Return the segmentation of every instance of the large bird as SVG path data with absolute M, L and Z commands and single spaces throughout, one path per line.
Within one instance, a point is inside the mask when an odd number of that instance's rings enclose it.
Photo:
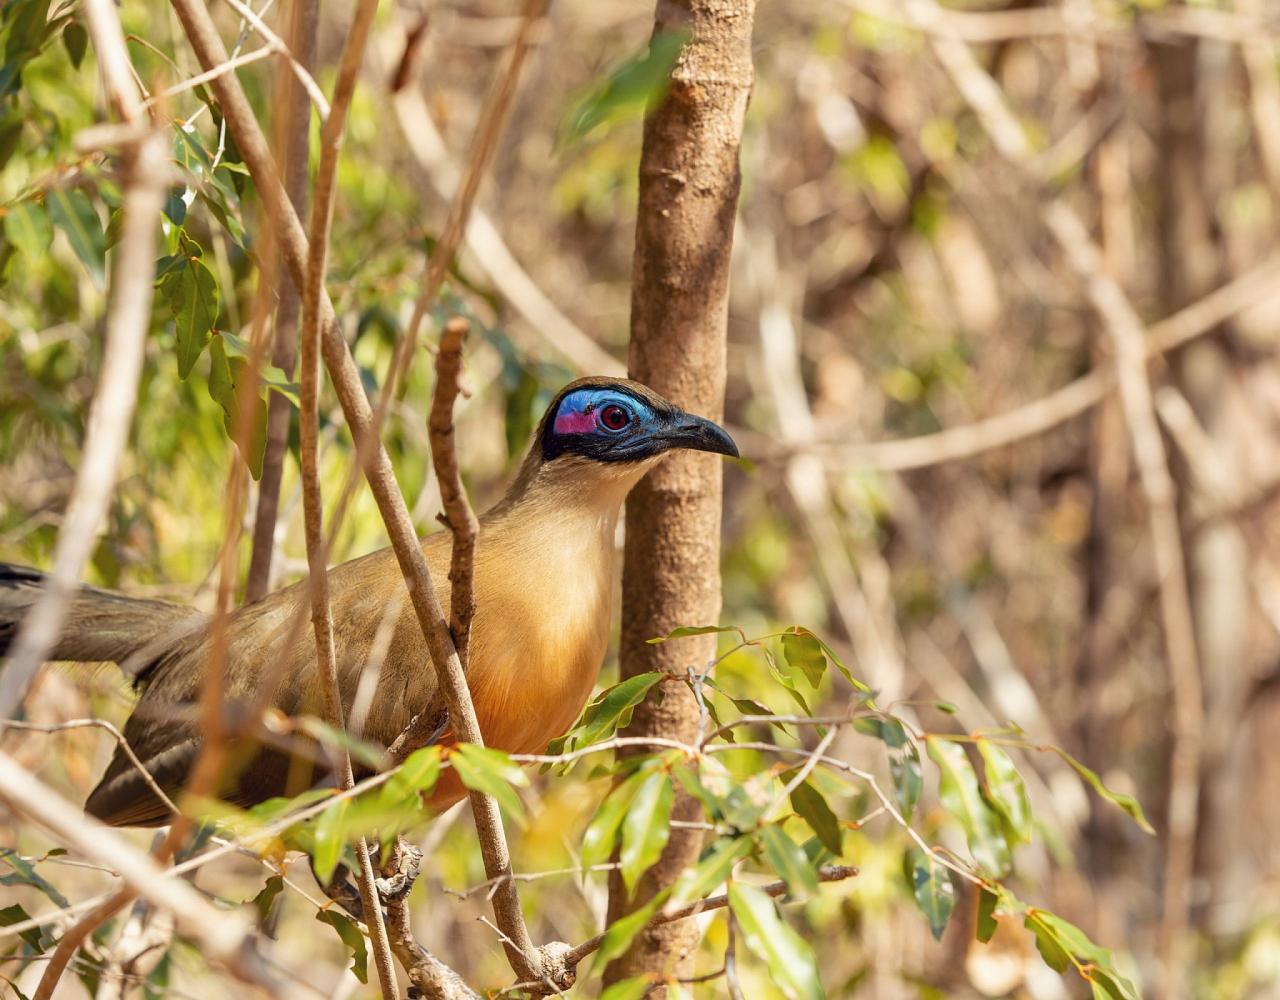
M 528 453 L 504 498 L 480 517 L 474 564 L 475 608 L 467 679 L 486 744 L 514 753 L 539 751 L 573 724 L 592 690 L 607 647 L 615 572 L 614 527 L 628 490 L 668 451 L 682 448 L 735 456 L 738 450 L 727 432 L 707 419 L 688 414 L 638 382 L 586 377 L 567 385 L 550 404 Z M 141 692 L 123 735 L 160 788 L 171 796 L 183 788 L 202 744 L 197 710 L 201 672 L 210 655 L 209 618 L 195 609 L 86 587 L 76 595 L 53 659 L 121 663 Z M 348 714 L 384 616 L 397 607 L 390 646 L 381 665 L 363 733 L 366 739 L 390 746 L 416 712 L 427 711 L 443 741 L 449 739 L 447 708 L 393 552 L 386 548 L 330 570 L 331 599 L 341 694 Z M 294 624 L 307 593 L 305 581 L 237 609 L 228 620 L 224 696 L 229 706 L 254 704 L 272 682 L 268 703 L 289 716 L 321 713 L 320 685 L 311 630 Z M 272 746 L 243 744 L 219 792 L 224 799 L 243 806 L 297 791 L 323 777 L 322 765 Z M 114 826 L 157 825 L 169 822 L 172 814 L 119 747 L 85 807 L 89 813 Z M 38 595 L 42 577 L 33 571 L 0 563 L 0 654 L 9 645 L 25 611 Z M 421 541 L 442 606 L 449 606 L 450 534 L 441 531 Z M 454 777 L 437 785 L 429 806 L 440 809 L 465 794 Z

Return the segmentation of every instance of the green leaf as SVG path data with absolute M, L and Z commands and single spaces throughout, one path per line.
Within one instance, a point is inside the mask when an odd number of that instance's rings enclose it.
M 670 74 L 689 35 L 681 31 L 655 35 L 644 52 L 628 59 L 618 66 L 575 108 L 565 129 L 565 142 L 570 143 L 579 141 L 600 125 L 632 115 L 639 116 L 646 107 L 662 98 L 670 84 Z
M 983 944 L 990 941 L 997 928 L 997 922 L 995 916 L 995 910 L 1000 897 L 985 887 L 980 890 L 977 913 L 976 930 L 976 939 Z
M 652 638 L 645 641 L 649 644 L 658 644 L 675 639 L 694 636 L 734 632 L 742 635 L 741 630 L 733 626 L 682 626 L 674 629 L 665 636 Z
M 787 883 L 789 894 L 794 898 L 803 898 L 816 892 L 818 887 L 817 876 L 803 849 L 791 839 L 779 823 L 763 826 L 760 832 L 762 846 L 767 860 L 777 874 Z
M 380 797 L 386 805 L 393 805 L 429 792 L 435 787 L 441 767 L 441 748 L 437 744 L 421 748 L 410 755 L 380 790 Z
M 829 806 L 824 796 L 810 783 L 806 781 L 797 786 L 790 795 L 790 801 L 794 810 L 811 828 L 825 847 L 838 857 L 843 852 L 843 840 L 838 818 Z
M 73 67 L 79 69 L 87 49 L 88 37 L 86 29 L 77 21 L 71 21 L 66 26 L 62 35 L 63 44 L 69 56 Z
M 596 962 L 597 966 L 602 967 L 625 952 L 635 937 L 655 914 L 667 895 L 667 891 L 663 890 L 653 897 L 648 903 L 629 914 L 615 921 L 608 927 L 598 952 Z
M 749 854 L 755 846 L 751 837 L 726 838 L 719 841 L 693 866 L 686 869 L 677 880 L 672 890 L 670 904 L 674 910 L 702 899 L 727 879 L 735 863 Z
M 962 825 L 974 859 L 983 870 L 996 875 L 1006 873 L 1010 864 L 1009 848 L 1000 832 L 996 815 L 983 798 L 976 775 L 962 746 L 952 741 L 930 736 L 925 739 L 928 752 L 940 769 L 939 794 L 942 804 Z
M 1060 748 L 1050 747 L 1054 751 L 1085 779 L 1102 798 L 1116 805 L 1128 814 L 1144 832 L 1154 835 L 1155 831 L 1145 816 L 1141 806 L 1133 796 L 1111 790 L 1102 781 L 1098 774 Z
M 252 392 L 250 424 L 248 438 L 240 452 L 255 481 L 261 477 L 265 448 L 266 404 L 258 394 L 256 382 L 245 362 L 227 356 L 224 336 L 214 336 L 210 349 L 211 362 L 208 388 L 210 395 L 224 410 L 224 427 L 229 438 L 236 439 L 235 426 L 239 411 L 239 399 L 242 392 Z M 338 742 L 346 740 L 353 746 L 359 742 L 339 733 L 320 720 L 312 718 L 306 721 L 310 727 L 327 729 L 331 740 Z M 365 756 L 382 761 L 380 752 L 371 752 Z M 353 756 L 359 756 L 353 748 Z
M 99 284 L 104 275 L 105 237 L 100 220 L 88 196 L 81 190 L 52 189 L 46 195 L 46 205 L 55 226 L 65 234 L 74 252 Z
M 650 689 L 663 680 L 663 672 L 649 672 L 629 678 L 603 692 L 585 711 L 581 723 L 577 746 L 587 746 L 597 741 L 617 728 L 623 728 L 629 723 L 634 707 L 644 700 Z
M 345 844 L 346 830 L 346 817 L 351 805 L 351 799 L 341 799 L 321 812 L 315 827 L 313 853 L 313 866 L 316 876 L 323 882 L 329 881 L 337 867 Z
M 219 310 L 219 289 L 212 273 L 197 256 L 187 255 L 167 267 L 160 279 L 159 289 L 173 316 L 177 338 L 178 371 L 181 378 L 186 379 L 209 341 Z
M 273 904 L 284 888 L 283 877 L 279 875 L 272 875 L 266 882 L 264 886 L 257 894 L 252 901 L 258 916 L 259 925 L 265 924 L 270 914 Z
M 819 1000 L 825 996 L 818 972 L 814 954 L 808 943 L 780 917 L 772 900 L 760 889 L 734 881 L 728 888 L 729 905 L 752 952 L 765 962 L 775 983 L 790 1000 Z
M 317 920 L 333 927 L 352 956 L 351 971 L 361 983 L 368 983 L 367 958 L 367 948 L 364 936 L 353 920 L 334 909 L 326 909 L 317 913 Z
M 266 388 L 278 392 L 296 406 L 300 406 L 300 384 L 290 379 L 283 370 L 263 360 L 260 364 L 259 379 Z M 228 357 L 249 361 L 252 356 L 252 346 L 242 338 L 229 332 L 220 333 Z
M 653 983 L 652 978 L 648 975 L 639 975 L 616 982 L 611 985 L 600 995 L 599 1000 L 639 1000 L 646 996 Z
M 904 820 L 910 823 L 914 809 L 919 799 L 923 785 L 922 769 L 918 748 L 913 744 L 909 744 L 899 751 L 889 753 L 889 767 L 894 786 L 895 796 Z
M 11 112 L 0 117 L 0 171 L 5 167 L 16 151 L 21 140 L 22 132 L 25 119 L 21 114 Z
M 977 748 L 984 762 L 986 780 L 990 803 L 1003 818 L 1016 841 L 1026 843 L 1032 840 L 1033 819 L 1026 787 L 1010 756 L 1000 747 L 980 737 L 977 741 Z
M 5 237 L 16 246 L 30 264 L 40 264 L 47 253 L 53 237 L 53 227 L 46 209 L 35 201 L 24 201 L 9 207 L 4 218 Z
M 663 771 L 658 770 L 646 775 L 638 786 L 622 825 L 622 845 L 620 855 L 620 870 L 626 889 L 631 892 L 640 876 L 656 862 L 668 840 L 670 831 L 669 821 L 674 792 L 670 777 Z
M 43 954 L 51 941 L 45 939 L 42 927 L 33 927 L 27 930 L 19 932 L 19 937 L 38 955 Z M 14 904 L 0 909 L 0 927 L 6 927 L 31 920 L 30 916 L 20 904 Z
M 916 848 L 911 848 L 906 857 L 907 876 L 917 904 L 926 917 L 935 940 L 941 939 L 949 918 L 955 907 L 955 890 L 950 871 L 931 856 Z
M 905 728 L 899 720 L 891 716 L 859 716 L 852 721 L 855 731 L 878 739 L 891 749 L 898 749 L 907 745 L 910 741 Z
M 619 829 L 643 777 L 642 772 L 633 775 L 613 789 L 606 797 L 585 831 L 581 852 L 581 863 L 586 867 L 602 863 L 610 857 Z
M 1071 965 L 1070 956 L 1059 940 L 1055 931 L 1052 927 L 1037 918 L 1039 911 L 1028 913 L 1023 925 L 1034 934 L 1036 946 L 1046 964 L 1059 973 L 1065 972 Z
M 24 885 L 38 890 L 57 906 L 65 909 L 71 905 L 63 894 L 37 872 L 32 863 L 24 858 L 11 848 L 0 847 L 0 859 L 13 869 L 13 874 L 0 876 L 0 885 Z
M 797 626 L 781 635 L 781 642 L 784 656 L 790 666 L 802 672 L 812 688 L 816 689 L 820 684 L 827 666 L 827 661 L 822 645 L 814 634 Z
M 464 743 L 459 745 L 448 757 L 464 784 L 470 789 L 483 792 L 494 797 L 506 813 L 522 828 L 525 824 L 524 810 L 520 800 L 512 786 L 526 786 L 529 779 L 505 752 Z

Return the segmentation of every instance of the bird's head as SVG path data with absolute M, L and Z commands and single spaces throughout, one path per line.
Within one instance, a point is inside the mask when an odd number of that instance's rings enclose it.
M 535 447 L 540 448 L 544 464 L 569 456 L 601 463 L 645 463 L 675 449 L 695 450 L 737 457 L 739 452 L 732 438 L 715 422 L 686 412 L 636 381 L 597 377 L 578 379 L 565 387 L 551 403 L 541 423 Z
M 562 495 L 563 499 L 595 497 L 607 504 L 620 503 L 623 496 L 663 455 L 680 448 L 738 457 L 738 450 L 732 438 L 715 422 L 686 412 L 639 382 L 619 378 L 589 377 L 570 382 L 553 399 L 539 425 L 533 445 L 507 501 L 526 493 L 535 483 Z

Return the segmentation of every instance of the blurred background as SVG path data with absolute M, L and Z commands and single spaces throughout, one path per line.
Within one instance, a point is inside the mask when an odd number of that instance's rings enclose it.
M 966 728 L 1017 723 L 1033 741 L 1060 745 L 1139 801 L 1164 833 L 1176 710 L 1158 567 L 1129 419 L 1111 375 L 1116 339 L 1045 217 L 1056 207 L 1074 212 L 1146 329 L 1154 407 L 1173 488 L 1203 702 L 1187 995 L 1220 998 L 1280 996 L 1280 763 L 1266 734 L 1280 723 L 1280 536 L 1274 520 L 1280 465 L 1280 266 L 1275 237 L 1280 199 L 1280 6 L 1260 0 L 1182 5 L 1155 0 L 901 6 L 884 0 L 760 3 L 730 306 L 727 418 L 748 460 L 726 471 L 723 620 L 755 633 L 799 623 L 825 636 L 889 702 L 947 700 Z M 613 0 L 561 0 L 532 58 L 449 292 L 477 320 L 459 429 L 465 472 L 478 508 L 497 498 L 549 397 L 575 373 L 619 373 L 625 365 L 641 112 L 651 89 L 651 5 Z M 384 3 L 349 124 L 334 225 L 329 288 L 371 389 L 381 380 L 445 214 L 490 78 L 519 21 L 509 2 Z M 47 567 L 79 456 L 100 348 L 104 288 L 60 230 L 47 254 L 31 255 L 7 228 L 0 307 L 0 559 Z M 101 585 L 211 605 L 232 448 L 202 374 L 178 378 L 171 321 L 158 310 L 126 466 L 89 579 Z M 1086 996 L 1088 987 L 1046 970 L 1021 930 L 976 945 L 968 898 L 941 943 L 933 943 L 900 872 L 906 838 L 893 825 L 871 824 L 846 842 L 861 877 L 825 890 L 802 910 L 830 996 Z M 1051 755 L 1034 755 L 1026 771 L 1044 843 L 1021 849 L 1015 886 L 1082 927 L 1150 985 L 1161 917 L 1163 846 L 1093 795 Z M 4 135 L 21 144 L 0 173 L 0 203 L 48 183 L 85 190 L 104 228 L 113 196 L 101 160 L 75 152 L 70 138 L 101 115 L 93 56 L 77 62 L 71 44 L 43 47 L 5 98 Z M 476 895 L 449 897 L 484 878 L 468 816 L 430 827 L 419 928 L 473 982 L 499 987 L 510 981 Z M 258 278 L 242 245 L 259 222 L 252 196 L 228 206 L 194 183 L 168 212 L 199 243 L 220 287 L 220 329 L 248 327 Z M 513 845 L 517 872 L 564 869 L 605 784 L 537 779 L 528 800 L 533 821 Z M 437 499 L 425 441 L 431 365 L 421 355 L 391 412 L 385 438 L 421 530 L 433 530 Z M 559 874 L 522 885 L 535 940 L 589 937 L 604 906 L 604 880 Z M 6 736 L 5 747 L 74 799 L 91 787 L 110 749 L 102 733 Z M 121 9 L 140 76 L 156 91 L 197 71 L 168 7 L 128 0 Z M 936 44 L 959 38 L 997 84 L 1031 148 L 1017 165 L 1000 153 Z M 90 679 L 47 671 L 28 708 L 35 721 L 128 714 L 128 695 L 108 669 Z M 336 935 L 315 932 L 316 887 L 302 864 L 284 901 L 281 942 L 340 971 L 345 959 Z M 306 572 L 296 462 L 286 461 L 276 582 Z M 335 402 L 326 395 L 322 423 L 326 496 L 332 505 L 355 457 Z M 338 562 L 386 544 L 371 497 L 360 490 L 331 560 Z M 242 858 L 201 874 L 200 887 L 230 901 L 254 897 L 261 868 Z M 217 996 L 230 990 L 179 947 L 166 971 L 172 995 Z M 164 112 L 216 156 L 218 124 L 190 91 L 168 101 Z M 316 77 L 328 90 L 352 5 L 324 4 Z M 264 118 L 272 111 L 275 72 L 267 60 L 240 71 Z M 94 872 L 52 865 L 48 877 L 77 899 L 92 891 Z M 412 36 L 420 81 L 393 95 L 389 84 Z M 879 770 L 881 750 L 850 735 L 845 759 Z M 761 967 L 744 966 L 750 998 L 776 995 Z M 0 838 L 32 855 L 53 845 L 10 828 Z M 242 30 L 233 10 L 217 8 L 225 40 Z M 944 714 L 922 706 L 921 725 L 956 728 Z M 756 666 L 745 658 L 725 666 L 747 685 Z M 283 33 L 287 3 L 263 15 Z M 373 995 L 347 976 L 340 995 Z

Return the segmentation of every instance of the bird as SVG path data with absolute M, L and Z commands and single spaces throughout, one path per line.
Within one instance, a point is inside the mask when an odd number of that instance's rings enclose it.
M 500 501 L 480 515 L 474 557 L 474 602 L 467 680 L 485 744 L 510 753 L 540 752 L 575 723 L 596 683 L 607 650 L 616 574 L 615 528 L 628 491 L 662 458 L 678 448 L 737 457 L 738 447 L 722 426 L 683 410 L 640 382 L 589 376 L 566 384 L 550 402 L 518 471 Z M 211 617 L 190 607 L 84 586 L 75 595 L 52 660 L 120 663 L 140 694 L 122 734 L 151 781 L 119 746 L 85 804 L 86 812 L 111 826 L 161 826 L 173 821 L 170 805 L 151 788 L 152 781 L 171 799 L 183 789 L 200 750 L 203 736 L 198 718 L 202 670 L 214 642 Z M 417 712 L 426 712 L 440 744 L 453 740 L 443 695 L 393 551 L 384 548 L 329 570 L 334 641 L 344 713 L 349 713 L 387 609 L 399 606 L 361 736 L 367 741 L 389 747 Z M 253 705 L 260 698 L 286 716 L 322 715 L 322 697 L 313 636 L 293 623 L 309 608 L 306 580 L 234 609 L 225 624 L 224 699 L 229 707 Z M 243 808 L 320 783 L 328 776 L 324 755 L 238 736 L 230 757 L 236 761 L 217 793 L 225 801 Z M 0 562 L 0 656 L 5 655 L 26 610 L 38 599 L 43 578 L 37 571 Z M 441 531 L 420 540 L 441 605 L 449 607 L 451 534 Z M 467 794 L 452 770 L 447 770 L 423 806 L 437 812 Z

